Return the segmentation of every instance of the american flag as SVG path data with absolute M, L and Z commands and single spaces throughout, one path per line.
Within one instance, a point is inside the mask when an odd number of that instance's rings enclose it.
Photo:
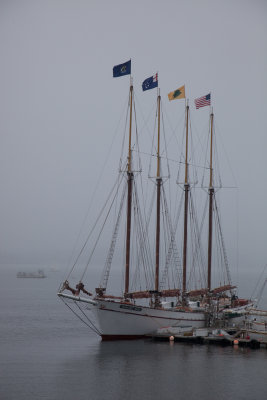
M 211 105 L 211 94 L 209 93 L 210 94 L 201 97 L 194 100 L 196 108 L 196 109 L 200 109 L 198 108 L 202 107 L 206 106 Z

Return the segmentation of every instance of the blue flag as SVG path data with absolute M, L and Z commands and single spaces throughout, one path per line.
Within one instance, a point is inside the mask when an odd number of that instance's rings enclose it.
M 144 91 L 158 87 L 158 74 L 156 74 L 151 77 L 147 78 L 142 84 L 142 87 L 143 91 Z
M 128 61 L 122 64 L 117 65 L 113 67 L 113 77 L 120 77 L 126 75 L 131 74 L 131 60 Z

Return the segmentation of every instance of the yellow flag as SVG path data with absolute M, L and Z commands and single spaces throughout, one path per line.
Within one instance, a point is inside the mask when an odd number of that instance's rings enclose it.
M 171 100 L 185 98 L 185 85 L 181 87 L 172 92 L 171 91 L 168 95 L 169 100 Z

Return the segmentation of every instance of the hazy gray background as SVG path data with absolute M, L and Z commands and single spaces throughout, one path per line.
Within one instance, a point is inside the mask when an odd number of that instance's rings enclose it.
M 86 1 L 40 0 L 0 0 L 0 127 L 0 185 L 1 189 L 0 214 L 0 264 L 63 265 L 67 263 L 90 202 L 91 197 L 109 151 L 119 119 L 128 95 L 129 78 L 112 79 L 112 67 L 131 58 L 136 96 L 146 116 L 155 101 L 156 90 L 142 94 L 141 85 L 143 80 L 158 71 L 162 96 L 174 125 L 178 111 L 183 112 L 183 102 L 168 102 L 167 93 L 184 84 L 192 107 L 193 99 L 211 92 L 215 116 L 238 188 L 232 192 L 234 199 L 224 214 L 225 241 L 230 243 L 230 257 L 239 263 L 239 270 L 252 268 L 260 272 L 267 259 L 266 243 L 267 233 L 266 205 L 267 201 L 266 175 L 267 121 L 267 2 L 263 0 L 227 0 L 223 1 L 185 0 Z M 108 188 L 116 175 L 118 153 L 114 151 L 114 160 L 110 157 L 104 173 Z M 201 132 L 208 120 L 208 107 L 197 111 L 192 108 L 193 117 Z M 233 181 L 225 183 L 233 186 Z

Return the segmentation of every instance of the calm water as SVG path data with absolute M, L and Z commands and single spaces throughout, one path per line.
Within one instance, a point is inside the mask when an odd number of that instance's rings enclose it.
M 267 349 L 255 350 L 228 347 L 206 346 L 183 344 L 155 343 L 148 340 L 121 342 L 103 343 L 76 319 L 56 296 L 57 287 L 60 281 L 60 274 L 47 271 L 48 279 L 16 279 L 17 268 L 9 271 L 1 271 L 0 296 L 0 400 L 48 399 L 53 400 L 108 400 L 165 399 L 214 400 L 245 399 L 258 400 L 267 398 Z

